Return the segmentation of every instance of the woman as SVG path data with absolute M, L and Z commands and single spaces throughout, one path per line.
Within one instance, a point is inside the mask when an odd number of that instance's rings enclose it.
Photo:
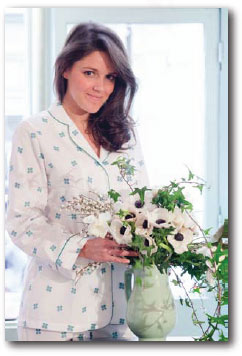
M 135 252 L 128 251 L 109 237 L 90 236 L 81 229 L 82 225 L 75 214 L 61 208 L 65 203 L 83 192 L 95 191 L 102 194 L 111 189 L 121 190 L 128 189 L 116 166 L 111 164 L 121 155 L 132 158 L 137 170 L 132 182 L 137 186 L 143 186 L 148 184 L 144 169 L 141 151 L 134 139 L 133 128 L 134 124 L 128 115 L 136 88 L 136 83 L 123 46 L 117 35 L 104 26 L 92 23 L 84 23 L 76 26 L 69 35 L 55 65 L 55 85 L 58 101 L 48 109 L 22 122 L 18 127 L 14 135 L 10 169 L 8 221 L 7 227 L 13 242 L 32 258 L 28 267 L 18 321 L 19 341 L 53 341 L 88 340 L 102 337 L 129 338 L 133 336 L 125 321 L 126 302 L 124 292 L 124 271 L 129 262 L 128 256 L 135 256 Z M 90 274 L 85 274 L 76 282 L 76 275 L 92 261 L 102 262 L 101 266 Z

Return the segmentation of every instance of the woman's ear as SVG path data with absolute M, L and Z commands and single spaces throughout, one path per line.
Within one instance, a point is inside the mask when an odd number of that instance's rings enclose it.
M 64 73 L 63 71 L 63 75 L 62 73 L 63 78 L 68 79 L 69 75 L 69 71 L 67 69 Z

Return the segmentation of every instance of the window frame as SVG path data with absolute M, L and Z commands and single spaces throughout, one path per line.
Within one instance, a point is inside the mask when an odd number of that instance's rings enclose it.
M 205 45 L 205 83 L 206 87 L 205 98 L 205 140 L 206 154 L 205 179 L 210 189 L 204 192 L 206 216 L 204 228 L 214 227 L 212 231 L 216 230 L 227 215 L 227 183 L 226 178 L 228 174 L 227 149 L 227 127 L 226 104 L 227 100 L 226 91 L 227 84 L 226 77 L 227 39 L 227 28 L 226 26 L 228 15 L 227 9 L 212 8 L 165 8 L 157 7 L 151 8 L 131 7 L 127 8 L 123 7 L 88 7 L 68 8 L 62 7 L 60 8 L 51 8 L 49 19 L 52 27 L 50 42 L 51 53 L 50 56 L 52 69 L 56 58 L 63 45 L 66 37 L 65 29 L 68 24 L 84 22 L 90 21 L 104 23 L 148 24 L 167 23 L 202 23 L 204 27 Z M 219 55 L 219 50 L 223 44 L 223 54 Z M 50 98 L 50 103 L 54 98 L 53 92 Z M 221 68 L 221 61 L 225 62 Z M 222 119 L 218 115 L 223 115 Z

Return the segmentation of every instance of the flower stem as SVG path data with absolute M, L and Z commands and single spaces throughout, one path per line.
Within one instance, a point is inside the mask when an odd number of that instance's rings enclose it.
M 171 267 L 172 270 L 176 277 L 178 284 L 182 286 L 183 290 L 184 290 L 187 297 L 189 301 L 193 311 L 193 315 L 195 316 L 197 323 L 199 326 L 203 334 L 204 334 L 204 331 L 202 325 L 201 325 L 197 316 L 196 311 L 194 307 L 193 303 L 184 285 L 182 281 L 179 277 L 175 271 L 173 267 Z

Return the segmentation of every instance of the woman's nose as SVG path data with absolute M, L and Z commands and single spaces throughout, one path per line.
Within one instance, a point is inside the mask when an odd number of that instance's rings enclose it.
M 104 80 L 101 78 L 97 78 L 94 84 L 93 89 L 97 91 L 103 91 L 104 89 Z

